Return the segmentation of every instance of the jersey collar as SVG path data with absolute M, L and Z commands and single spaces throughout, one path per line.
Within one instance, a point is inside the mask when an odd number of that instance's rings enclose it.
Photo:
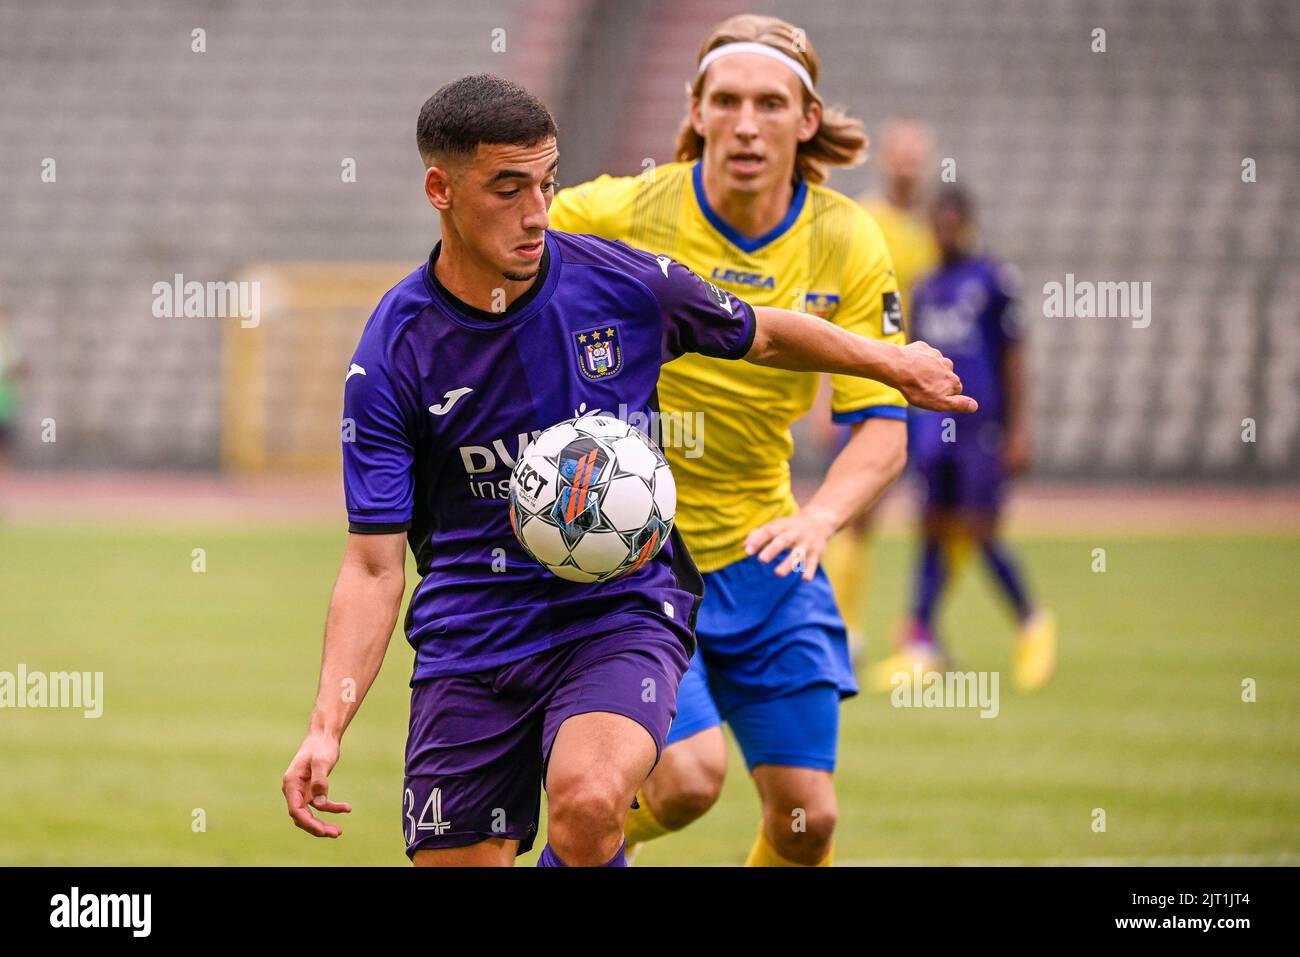
M 791 203 L 784 218 L 771 230 L 756 238 L 745 237 L 727 223 L 708 203 L 702 180 L 702 160 L 697 160 L 693 166 L 692 177 L 694 192 L 699 208 L 710 225 L 726 239 L 745 253 L 753 253 L 784 235 L 794 224 L 801 212 L 806 198 L 807 186 L 805 179 L 799 175 Z
M 544 238 L 545 246 L 539 268 L 539 274 L 531 287 L 502 313 L 494 313 L 469 305 L 451 293 L 437 278 L 433 267 L 441 249 L 441 240 L 436 244 L 423 270 L 425 285 L 434 300 L 442 306 L 444 312 L 460 324 L 478 329 L 499 329 L 518 325 L 539 312 L 549 299 L 558 281 L 560 269 L 559 257 L 548 230 Z

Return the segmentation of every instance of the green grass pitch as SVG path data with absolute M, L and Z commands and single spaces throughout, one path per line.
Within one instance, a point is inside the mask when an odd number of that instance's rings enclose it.
M 942 631 L 962 668 L 1002 671 L 1000 715 L 982 720 L 976 711 L 896 709 L 886 696 L 859 696 L 842 707 L 838 862 L 1087 861 L 1164 859 L 1292 861 L 1300 850 L 1300 636 L 1295 600 L 1300 536 L 1170 535 L 1033 536 L 1015 542 L 1035 592 L 1058 614 L 1062 643 L 1059 675 L 1042 693 L 1019 696 L 1010 683 L 1011 624 L 983 571 L 969 567 L 942 611 Z M 68 711 L 0 709 L 0 864 L 135 865 L 214 864 L 402 864 L 401 779 L 411 652 L 398 633 L 381 676 L 346 737 L 331 794 L 354 805 L 339 841 L 314 840 L 290 825 L 279 790 L 279 778 L 302 737 L 314 695 L 323 616 L 345 537 L 337 528 L 173 526 L 0 526 L 0 670 L 104 671 L 104 715 L 92 720 Z M 724 797 L 703 823 L 646 847 L 639 865 L 740 864 L 755 833 L 757 802 L 735 751 Z M 874 589 L 868 612 L 872 657 L 880 657 L 910 593 L 913 544 L 895 535 L 873 544 Z M 191 571 L 193 548 L 205 549 L 206 573 Z M 1106 548 L 1107 571 L 1090 570 L 1096 547 Z M 1257 701 L 1242 702 L 1242 682 L 1256 682 Z M 1105 809 L 1106 831 L 1093 831 L 1093 809 Z M 195 809 L 202 809 L 206 829 L 193 828 Z

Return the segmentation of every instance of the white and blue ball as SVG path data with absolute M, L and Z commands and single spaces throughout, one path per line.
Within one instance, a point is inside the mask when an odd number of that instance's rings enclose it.
M 544 431 L 525 450 L 512 471 L 509 492 L 510 521 L 522 546 L 539 564 L 558 577 L 577 582 L 604 582 L 628 573 L 655 557 L 672 529 L 676 503 L 674 478 L 660 449 L 645 433 L 615 417 L 595 414 L 562 421 Z

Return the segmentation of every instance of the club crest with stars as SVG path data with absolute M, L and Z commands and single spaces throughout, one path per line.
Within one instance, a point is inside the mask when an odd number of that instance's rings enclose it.
M 607 324 L 602 326 L 573 333 L 573 341 L 576 348 L 579 369 L 586 378 L 594 380 L 612 377 L 620 371 L 622 364 L 622 354 L 617 325 Z

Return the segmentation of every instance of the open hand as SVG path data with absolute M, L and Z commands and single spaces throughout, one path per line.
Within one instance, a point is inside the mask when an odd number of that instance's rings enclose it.
M 312 813 L 311 808 L 331 813 L 349 813 L 351 808 L 349 804 L 328 800 L 328 775 L 339 759 L 339 744 L 338 739 L 316 733 L 309 733 L 283 776 L 282 789 L 290 815 L 296 826 L 317 837 L 338 838 L 342 832 L 336 825 L 322 821 Z
M 773 520 L 752 531 L 744 541 L 747 555 L 757 554 L 760 561 L 768 563 L 785 550 L 789 553 L 775 569 L 776 577 L 784 577 L 791 572 L 802 572 L 803 580 L 812 580 L 830 538 L 836 531 L 835 523 L 830 517 L 814 508 L 804 508 L 797 514 Z

